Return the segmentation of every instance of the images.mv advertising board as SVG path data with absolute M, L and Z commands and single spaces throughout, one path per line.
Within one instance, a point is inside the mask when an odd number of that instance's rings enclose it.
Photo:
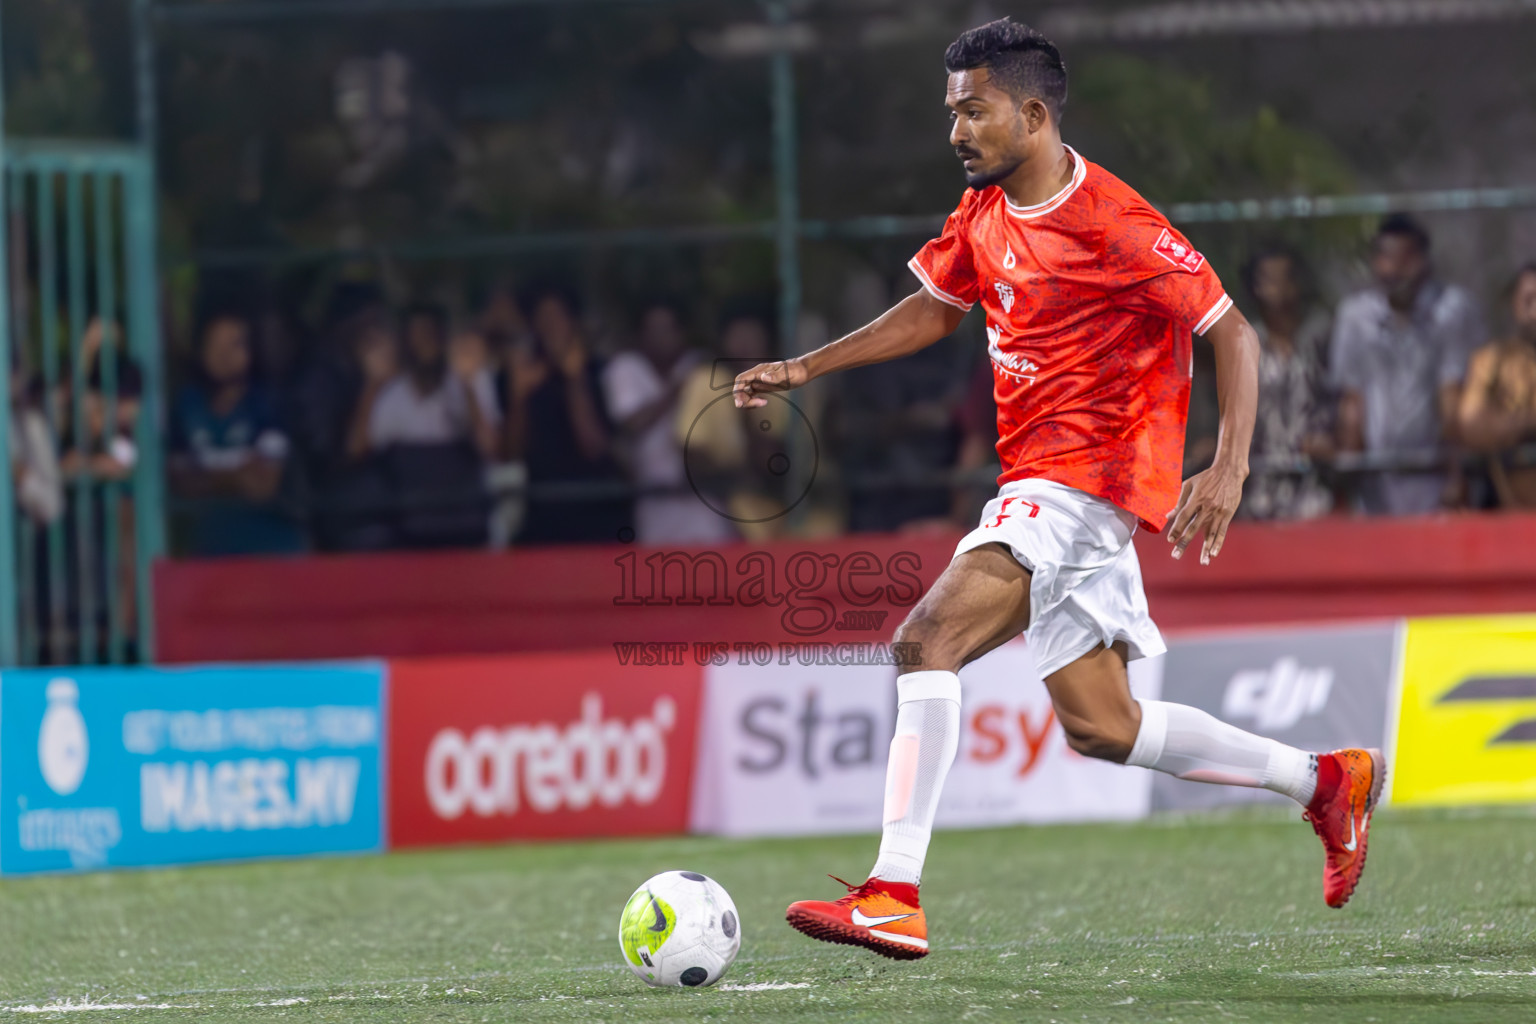
M 0 872 L 7 874 L 374 850 L 381 847 L 382 666 L 367 664 L 174 669 L 85 669 L 7 670 L 0 674 Z

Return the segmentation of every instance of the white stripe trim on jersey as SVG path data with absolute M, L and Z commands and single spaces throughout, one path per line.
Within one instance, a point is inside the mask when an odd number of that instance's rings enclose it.
M 1203 336 L 1233 305 L 1233 300 L 1224 292 L 1221 297 L 1201 319 L 1194 328 L 1194 334 Z
M 967 312 L 973 307 L 974 303 L 967 303 L 955 296 L 949 294 L 936 286 L 915 257 L 909 260 L 908 265 L 919 278 L 922 284 L 934 297 L 963 311 Z
M 1074 168 L 1071 181 L 1053 197 L 1042 203 L 1029 206 L 1018 206 L 1004 193 L 1006 207 L 1011 215 L 1023 219 L 1034 219 L 1054 211 L 1067 201 L 1086 178 L 1086 163 L 1071 147 L 1064 144 L 1064 148 L 1074 158 Z

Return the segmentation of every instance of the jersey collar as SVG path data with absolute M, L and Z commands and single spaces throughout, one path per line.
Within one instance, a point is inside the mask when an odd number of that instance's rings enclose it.
M 1022 219 L 1034 219 L 1045 215 L 1057 209 L 1066 202 L 1086 178 L 1086 163 L 1071 147 L 1064 144 L 1064 148 L 1073 157 L 1074 165 L 1072 177 L 1069 183 L 1053 197 L 1042 203 L 1029 206 L 1021 206 L 1016 204 L 1004 194 L 1006 208 L 1012 216 Z

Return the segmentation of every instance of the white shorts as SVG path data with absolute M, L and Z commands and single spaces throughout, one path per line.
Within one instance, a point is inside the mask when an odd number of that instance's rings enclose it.
M 991 542 L 1006 545 L 1016 559 L 1031 572 L 1029 625 L 1024 634 L 1042 678 L 1053 674 L 1097 647 L 1125 641 L 1130 660 L 1162 654 L 1167 649 L 1149 614 L 1136 552 L 1131 540 L 1139 524 L 1135 516 L 1105 500 L 1053 481 L 1031 479 L 1008 482 L 987 505 L 979 526 L 961 539 L 956 556 Z

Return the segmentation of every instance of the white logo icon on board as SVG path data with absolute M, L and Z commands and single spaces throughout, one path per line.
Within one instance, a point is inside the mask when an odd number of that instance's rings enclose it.
M 79 788 L 87 767 L 89 747 L 85 722 L 77 706 L 79 693 L 77 684 L 67 677 L 51 680 L 46 689 L 48 705 L 42 719 L 38 743 L 39 764 L 44 780 L 55 793 L 61 796 L 71 795 Z

